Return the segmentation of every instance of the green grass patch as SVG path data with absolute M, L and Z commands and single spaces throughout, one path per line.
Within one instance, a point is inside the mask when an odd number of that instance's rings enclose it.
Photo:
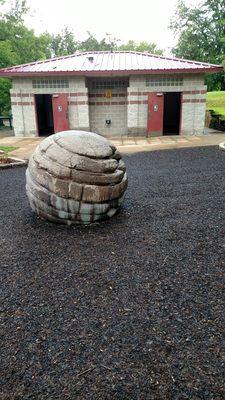
M 12 146 L 1 146 L 0 144 L 0 150 L 6 152 L 4 153 L 8 153 L 13 151 L 17 149 L 18 149 L 18 147 Z
M 216 114 L 220 114 L 222 120 L 225 120 L 225 91 L 216 91 L 212 92 L 208 92 L 207 94 L 206 103 L 206 108 L 209 110 L 213 110 Z

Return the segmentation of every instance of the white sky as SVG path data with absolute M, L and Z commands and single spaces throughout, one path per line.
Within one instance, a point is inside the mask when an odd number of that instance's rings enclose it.
M 128 0 L 38 0 L 26 0 L 31 9 L 32 16 L 26 18 L 27 25 L 35 30 L 37 34 L 47 31 L 51 33 L 57 33 L 66 25 L 74 31 L 75 37 L 79 40 L 85 39 L 87 30 L 96 35 L 98 39 L 104 37 L 106 32 L 117 38 L 121 39 L 121 43 L 132 39 L 136 41 L 149 41 L 154 42 L 161 48 L 165 49 L 166 53 L 169 53 L 171 47 L 176 43 L 176 39 L 173 34 L 168 28 L 169 22 L 176 8 L 177 0 L 138 0 L 136 1 Z M 186 4 L 191 5 L 198 5 L 201 0 L 186 0 Z

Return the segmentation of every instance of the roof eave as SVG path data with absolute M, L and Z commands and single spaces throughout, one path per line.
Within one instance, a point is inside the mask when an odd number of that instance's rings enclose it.
M 83 76 L 88 76 L 111 75 L 109 76 L 118 75 L 141 75 L 156 74 L 179 73 L 183 73 L 210 74 L 214 73 L 223 72 L 224 68 L 221 66 L 213 67 L 196 68 L 172 69 L 162 69 L 140 70 L 117 70 L 87 71 L 58 71 L 24 72 L 12 71 L 0 70 L 0 77 L 7 77 L 11 78 L 16 77 L 24 77 L 45 76 L 65 75 L 76 76 L 78 75 Z

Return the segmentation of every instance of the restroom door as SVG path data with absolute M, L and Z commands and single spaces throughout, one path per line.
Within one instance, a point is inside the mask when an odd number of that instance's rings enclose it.
M 53 115 L 52 104 L 52 95 L 50 94 L 35 94 L 34 96 L 35 104 L 36 118 L 37 130 L 37 134 L 40 136 L 45 136 L 50 135 L 54 133 Z
M 167 92 L 169 93 L 164 93 L 164 110 L 163 131 L 163 135 L 179 135 L 180 130 L 181 108 L 181 93 L 179 92 Z
M 148 121 L 147 128 L 149 136 L 154 135 L 154 136 L 159 135 L 159 136 L 163 134 L 163 123 L 164 101 L 164 97 L 163 93 L 159 92 L 153 92 L 148 94 Z
M 57 132 L 64 131 L 69 129 L 68 110 L 68 101 L 67 94 L 53 94 L 52 97 L 53 116 L 54 124 L 54 129 L 55 133 Z

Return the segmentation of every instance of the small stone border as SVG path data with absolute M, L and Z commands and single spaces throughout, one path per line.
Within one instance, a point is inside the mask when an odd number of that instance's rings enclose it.
M 14 161 L 10 163 L 1 164 L 0 162 L 0 169 L 3 169 L 16 167 L 25 166 L 28 162 L 28 161 L 12 157 L 7 157 L 9 158 Z
M 219 149 L 225 151 L 225 142 L 223 142 L 219 144 Z

